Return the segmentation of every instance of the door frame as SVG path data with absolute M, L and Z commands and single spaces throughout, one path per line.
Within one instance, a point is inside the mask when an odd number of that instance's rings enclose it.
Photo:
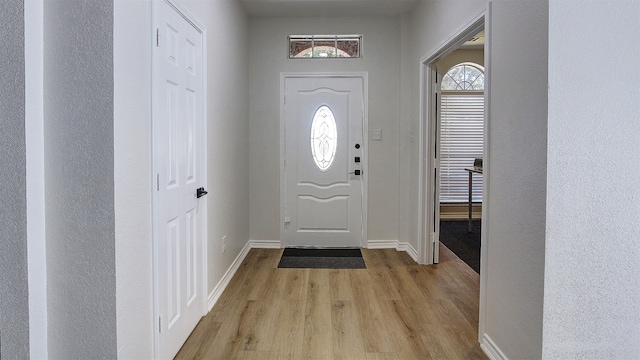
M 285 247 L 285 227 L 286 205 L 286 172 L 285 163 L 286 157 L 285 144 L 286 126 L 285 110 L 286 80 L 290 78 L 353 78 L 362 80 L 363 100 L 363 117 L 362 121 L 363 143 L 362 176 L 360 177 L 362 184 L 361 211 L 362 215 L 362 236 L 361 247 L 365 248 L 367 243 L 367 206 L 368 202 L 367 198 L 368 190 L 368 155 L 369 151 L 368 122 L 368 72 L 282 72 L 280 75 L 280 180 L 280 241 L 281 247 Z
M 152 1 L 151 5 L 150 54 L 151 58 L 150 107 L 151 118 L 150 125 L 150 130 L 151 177 L 150 181 L 152 222 L 152 247 L 153 251 L 152 260 L 153 288 L 153 358 L 159 358 L 160 341 L 158 264 L 157 221 L 157 213 L 155 209 L 156 195 L 156 172 L 154 162 L 154 145 L 153 128 L 155 120 L 154 98 L 156 81 L 155 77 L 156 63 L 155 57 L 158 25 L 156 15 L 158 6 L 156 1 Z M 205 187 L 208 188 L 207 171 L 207 67 L 207 34 L 206 27 L 200 22 L 177 0 L 160 0 L 168 4 L 198 31 L 202 34 L 202 109 L 201 126 L 202 130 L 200 134 L 202 146 L 201 151 L 202 181 Z M 208 202 L 204 199 L 201 210 L 202 234 L 199 245 L 202 250 L 201 258 L 202 264 L 202 269 L 199 293 L 202 299 L 202 316 L 206 315 L 208 311 L 208 291 L 207 287 L 208 279 L 207 247 L 208 229 Z
M 489 209 L 491 165 L 490 158 L 491 139 L 490 135 L 491 109 L 491 55 L 492 51 L 491 22 L 491 11 L 492 5 L 489 1 L 485 8 L 459 28 L 447 39 L 442 42 L 420 60 L 420 110 L 419 133 L 419 171 L 418 192 L 419 198 L 418 215 L 418 263 L 423 264 L 432 264 L 437 261 L 439 238 L 435 238 L 434 223 L 427 219 L 433 219 L 439 209 L 435 208 L 436 184 L 430 179 L 432 172 L 436 166 L 435 159 L 436 124 L 435 107 L 435 63 L 456 49 L 472 36 L 481 30 L 485 31 L 484 59 L 485 75 L 485 84 L 483 181 L 483 200 L 482 204 L 483 224 L 481 231 L 479 322 L 478 341 L 484 345 L 486 310 L 487 278 L 487 265 L 486 261 L 488 252 L 487 229 L 490 222 L 490 213 Z
M 435 87 L 436 69 L 436 63 L 455 50 L 469 38 L 481 30 L 485 30 L 485 89 L 484 138 L 484 157 L 488 158 L 489 141 L 488 132 L 489 124 L 490 74 L 491 66 L 490 62 L 489 5 L 460 28 L 456 32 L 421 59 L 420 68 L 420 110 L 419 133 L 419 173 L 418 192 L 419 196 L 418 219 L 418 259 L 420 264 L 433 264 L 437 262 L 439 239 L 435 237 L 436 233 L 434 222 L 429 220 L 438 215 L 439 211 L 436 207 L 437 181 L 431 181 L 432 172 L 437 168 L 435 147 L 437 131 L 436 123 L 438 119 L 435 113 L 438 106 Z M 488 179 L 489 173 L 486 159 L 485 158 L 483 178 Z M 488 195 L 488 180 L 484 180 L 483 185 L 483 193 Z M 483 200 L 483 214 L 487 214 L 485 207 L 487 202 Z M 486 227 L 482 227 L 482 239 Z

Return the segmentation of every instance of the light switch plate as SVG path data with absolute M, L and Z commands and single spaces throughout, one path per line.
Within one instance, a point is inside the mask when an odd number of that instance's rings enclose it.
M 371 140 L 377 141 L 381 141 L 382 139 L 382 130 L 380 129 L 372 129 L 371 132 Z

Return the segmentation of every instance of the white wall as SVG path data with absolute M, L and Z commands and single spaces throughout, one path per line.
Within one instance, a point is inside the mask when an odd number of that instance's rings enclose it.
M 151 56 L 150 52 L 151 6 L 149 1 L 122 0 L 114 2 L 114 165 L 116 272 L 116 302 L 118 359 L 152 359 L 153 300 L 151 218 L 151 159 L 150 116 Z
M 151 1 L 122 0 L 115 2 L 114 47 L 115 117 L 114 126 L 117 292 L 118 357 L 122 359 L 152 358 L 153 322 L 153 300 L 150 173 L 151 169 L 150 106 L 150 81 Z M 248 151 L 248 89 L 247 66 L 248 26 L 246 17 L 235 1 L 183 1 L 183 5 L 206 28 L 208 56 L 207 66 L 208 110 L 207 128 L 208 134 L 208 182 L 205 187 L 208 191 L 208 293 L 212 291 L 249 239 Z M 226 251 L 222 254 L 221 239 L 226 234 Z
M 411 119 L 413 108 L 412 104 L 417 101 L 419 89 L 411 85 L 415 74 L 412 70 L 412 65 L 416 67 L 413 53 L 414 47 L 414 33 L 411 13 L 402 14 L 400 28 L 401 38 L 399 43 L 401 48 L 400 95 L 400 106 L 398 128 L 399 145 L 398 152 L 398 183 L 401 190 L 398 194 L 398 241 L 408 243 L 418 251 L 417 234 L 417 204 L 415 200 L 417 194 L 412 190 L 417 188 L 417 173 L 413 168 L 417 163 L 411 158 L 412 151 L 419 142 L 417 129 Z
M 0 358 L 29 358 L 29 313 L 27 271 L 28 267 L 27 256 L 27 212 L 26 181 L 25 99 L 25 90 L 24 5 L 22 1 L 9 0 L 0 3 L 0 62 L 0 164 L 0 221 L 2 228 L 0 235 L 0 297 L 0 332 L 2 336 L 0 344 Z
M 63 0 L 44 3 L 44 125 L 45 197 L 47 253 L 48 355 L 52 358 L 116 358 L 116 292 L 114 214 L 113 93 L 113 2 L 106 0 Z
M 490 191 L 484 195 L 488 211 L 482 220 L 487 233 L 483 246 L 487 254 L 483 264 L 484 294 L 483 304 L 484 328 L 479 329 L 508 359 L 537 358 L 541 357 L 544 259 L 546 178 L 547 50 L 547 7 L 545 1 L 493 1 L 490 37 L 493 45 L 490 51 L 491 63 L 489 147 L 485 159 L 485 181 Z M 487 1 L 421 2 L 412 17 L 414 49 L 411 64 L 411 129 L 418 129 L 419 108 L 418 103 L 420 57 L 427 55 L 486 7 Z M 417 144 L 411 147 L 412 168 L 417 168 Z M 407 205 L 417 210 L 417 202 Z M 411 223 L 410 233 L 414 228 Z
M 46 359 L 48 346 L 47 331 L 46 242 L 44 188 L 45 181 L 44 164 L 43 81 L 44 62 L 43 50 L 43 16 L 44 4 L 42 0 L 24 1 L 25 9 L 25 66 L 26 124 L 25 128 L 27 155 L 27 211 L 29 274 L 29 336 L 30 358 L 35 359 Z
M 368 141 L 368 148 L 368 188 L 368 240 L 398 240 L 398 151 L 400 64 L 400 17 L 359 18 L 330 18 L 319 17 L 315 18 L 252 18 L 250 22 L 250 107 L 251 123 L 250 132 L 251 166 L 250 170 L 251 216 L 251 240 L 280 240 L 280 140 L 280 72 L 306 72 L 367 71 L 369 75 L 369 129 L 382 129 L 382 141 Z M 312 60 L 288 59 L 287 36 L 294 34 L 363 34 L 362 59 L 342 59 Z
M 547 208 L 543 357 L 550 359 L 640 359 L 640 253 L 638 220 L 640 216 L 640 190 L 638 184 L 640 157 L 640 72 L 636 69 L 640 59 L 640 46 L 632 40 L 640 37 L 640 1 L 606 2 L 579 2 L 551 0 L 549 11 L 549 122 Z

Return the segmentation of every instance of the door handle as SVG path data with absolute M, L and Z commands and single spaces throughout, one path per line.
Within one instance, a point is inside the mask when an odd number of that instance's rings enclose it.
M 199 198 L 203 196 L 208 194 L 208 192 L 203 188 L 205 187 L 201 187 L 196 190 L 196 197 Z
M 362 171 L 361 173 L 361 170 L 355 170 L 348 173 L 350 174 L 357 175 L 361 175 Z

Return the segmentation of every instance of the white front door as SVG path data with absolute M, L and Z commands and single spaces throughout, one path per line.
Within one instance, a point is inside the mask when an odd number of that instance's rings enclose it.
M 205 199 L 197 197 L 197 189 L 205 185 L 203 81 L 203 33 L 172 5 L 164 1 L 154 2 L 156 32 L 153 56 L 153 127 L 154 213 L 154 267 L 156 283 L 155 295 L 157 330 L 156 342 L 157 358 L 173 358 L 203 315 L 206 302 L 203 278 L 205 220 L 203 216 L 206 204 Z
M 285 76 L 283 89 L 284 129 L 284 156 L 283 163 L 284 173 L 283 236 L 285 246 L 298 247 L 361 247 L 363 240 L 363 190 L 365 155 L 363 131 L 364 113 L 364 76 L 311 76 L 307 77 Z

